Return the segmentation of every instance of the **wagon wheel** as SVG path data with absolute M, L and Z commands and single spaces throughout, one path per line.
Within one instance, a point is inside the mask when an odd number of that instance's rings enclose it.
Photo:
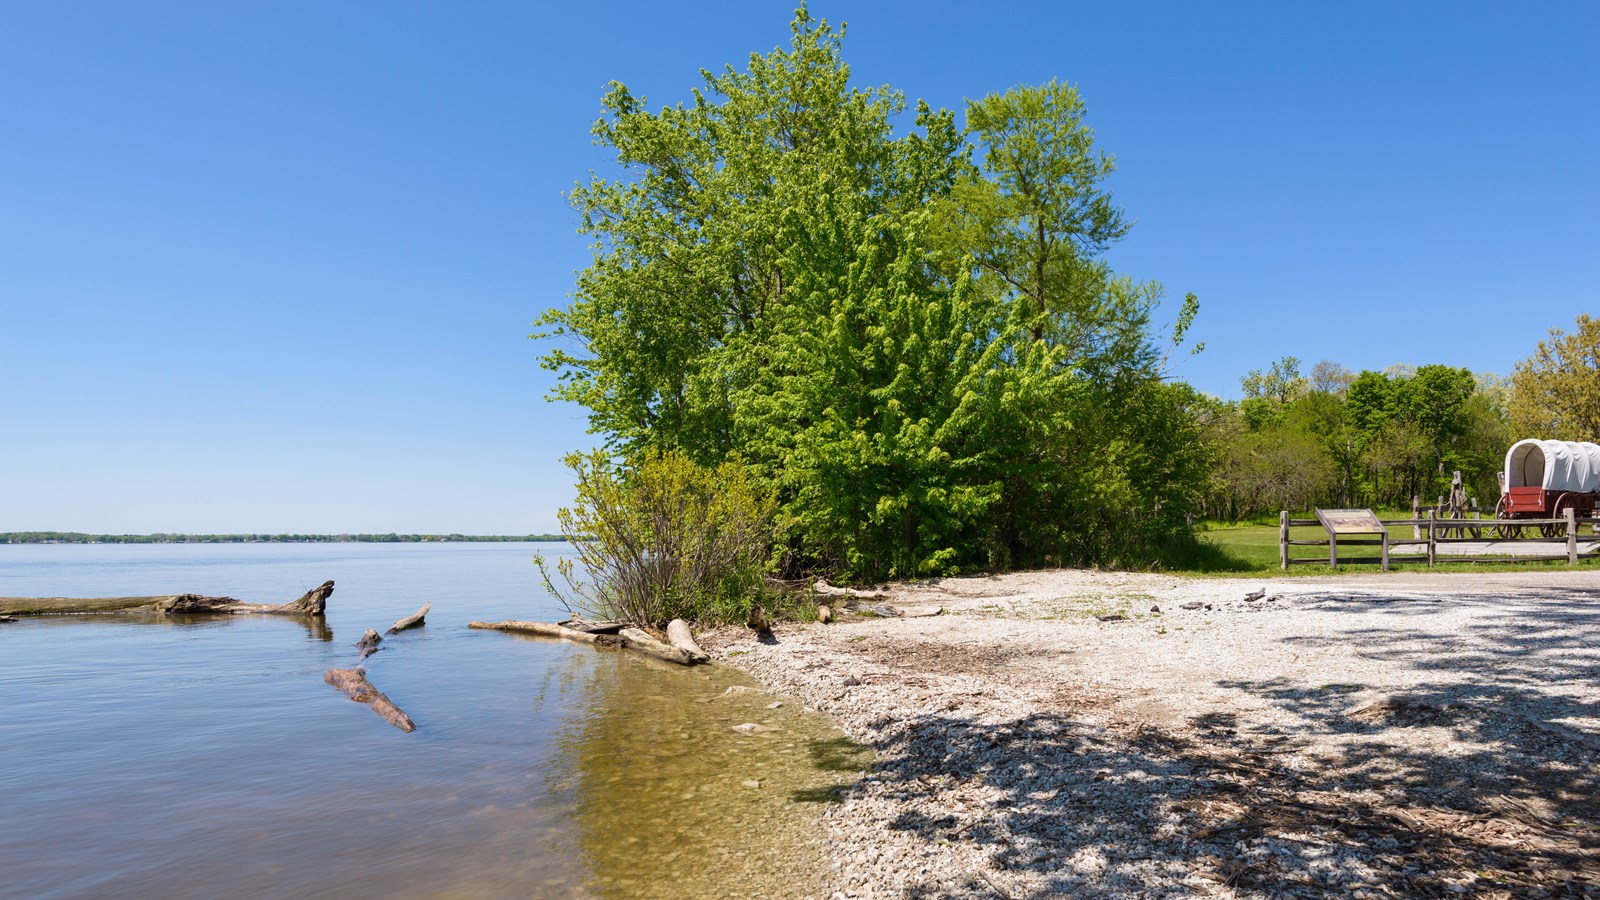
M 1574 506 L 1574 499 L 1570 493 L 1562 493 L 1557 497 L 1556 501 L 1552 504 L 1550 514 L 1552 518 L 1564 518 L 1566 509 Z M 1565 523 L 1549 524 L 1540 526 L 1541 535 L 1548 538 L 1565 537 Z
M 1491 529 L 1491 533 L 1496 537 L 1502 539 L 1514 539 L 1520 537 L 1523 526 L 1511 524 L 1498 524 Z M 1506 497 L 1502 496 L 1497 503 L 1494 515 L 1495 519 L 1503 519 L 1510 518 L 1510 514 L 1507 510 L 1508 503 Z

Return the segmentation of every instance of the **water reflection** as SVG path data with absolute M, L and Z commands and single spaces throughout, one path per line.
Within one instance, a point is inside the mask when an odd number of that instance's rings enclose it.
M 581 685 L 589 697 L 563 718 L 545 780 L 546 790 L 570 809 L 585 882 L 571 887 L 607 897 L 791 897 L 818 894 L 825 865 L 819 803 L 836 801 L 870 761 L 870 753 L 844 739 L 824 716 L 763 692 L 738 673 L 713 667 L 689 670 L 623 652 L 571 654 L 563 664 L 549 668 L 536 703 L 548 703 Z M 748 724 L 761 726 L 743 733 L 734 727 Z

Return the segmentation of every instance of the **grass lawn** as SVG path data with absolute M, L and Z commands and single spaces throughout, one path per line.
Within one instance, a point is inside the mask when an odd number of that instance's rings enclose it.
M 1175 570 L 1222 575 L 1259 575 L 1268 571 L 1288 576 L 1329 574 L 1326 546 L 1291 545 L 1290 552 L 1293 558 L 1321 558 L 1322 564 L 1295 564 L 1286 573 L 1279 566 L 1278 524 L 1231 524 L 1209 523 L 1197 527 L 1197 536 L 1208 552 L 1201 554 L 1192 567 L 1179 567 Z M 1431 571 L 1515 571 L 1531 569 L 1570 568 L 1565 562 L 1444 561 Z M 1377 546 L 1350 546 L 1341 544 L 1339 551 L 1340 571 L 1380 571 L 1381 548 Z M 1391 544 L 1391 571 L 1429 571 L 1425 560 L 1404 561 L 1393 553 L 1395 542 L 1413 540 L 1411 525 L 1388 526 Z M 1324 539 L 1327 533 L 1319 526 L 1296 526 L 1291 528 L 1291 540 Z M 1579 562 L 1577 568 L 1600 568 L 1600 560 L 1589 558 Z M 1405 518 L 1409 513 L 1379 513 L 1380 518 Z M 1374 534 L 1363 539 L 1376 539 Z

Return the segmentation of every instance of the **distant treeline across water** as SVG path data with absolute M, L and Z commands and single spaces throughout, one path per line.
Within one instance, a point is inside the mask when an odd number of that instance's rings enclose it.
M 192 534 L 160 533 L 144 535 L 119 535 L 36 531 L 0 533 L 0 544 L 43 543 L 210 543 L 369 542 L 392 543 L 429 542 L 535 542 L 566 541 L 566 536 L 558 534 L 540 534 L 513 536 L 499 535 L 425 534 Z

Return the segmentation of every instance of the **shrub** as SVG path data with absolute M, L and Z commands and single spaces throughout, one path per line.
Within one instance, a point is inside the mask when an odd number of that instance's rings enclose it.
M 549 565 L 542 557 L 535 559 L 548 589 L 570 610 L 589 616 L 659 627 L 676 617 L 699 623 L 743 621 L 763 598 L 771 544 L 771 524 L 775 502 L 770 492 L 758 487 L 741 462 L 725 462 L 713 468 L 701 467 L 680 452 L 648 450 L 618 468 L 602 452 L 567 456 L 566 463 L 576 474 L 577 499 L 572 507 L 559 510 L 557 519 L 574 544 L 590 581 L 579 581 L 571 559 L 561 559 L 554 568 L 566 589 L 558 588 Z

